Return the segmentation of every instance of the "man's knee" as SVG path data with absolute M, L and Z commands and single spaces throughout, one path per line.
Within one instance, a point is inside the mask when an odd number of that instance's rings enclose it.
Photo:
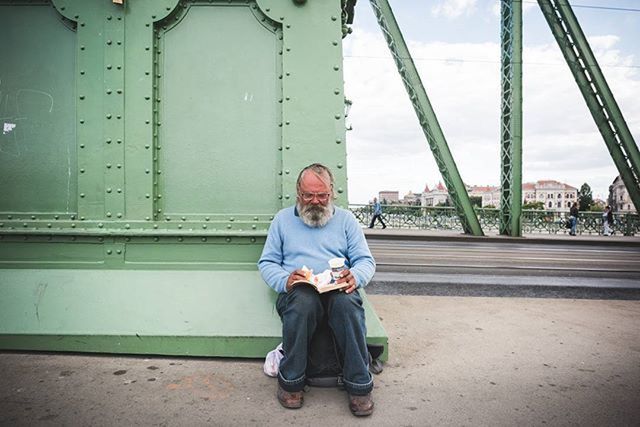
M 297 317 L 308 317 L 306 316 L 321 317 L 324 313 L 324 312 L 320 298 L 317 292 L 309 286 L 300 285 L 293 288 L 290 292 L 286 294 L 286 312 L 293 314 Z
M 329 309 L 329 314 L 330 318 L 338 317 L 346 320 L 350 319 L 357 319 L 364 318 L 364 310 L 362 300 L 358 292 L 353 292 L 349 294 L 342 292 L 336 292 L 332 299 Z

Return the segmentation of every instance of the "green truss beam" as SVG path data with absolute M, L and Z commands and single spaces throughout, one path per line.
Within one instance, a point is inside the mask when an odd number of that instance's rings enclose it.
M 467 192 L 434 111 L 431 105 L 419 75 L 390 6 L 387 0 L 369 0 L 395 62 L 436 162 L 446 186 L 453 204 L 459 216 L 465 233 L 482 236 L 483 232 L 471 203 Z
M 501 197 L 499 234 L 517 237 L 521 235 L 522 195 L 522 5 L 520 1 L 508 0 L 501 0 L 501 80 L 502 87 L 501 98 Z
M 636 208 L 640 211 L 640 153 L 629 129 L 582 30 L 567 0 L 538 0 L 539 5 L 566 60 L 607 147 Z

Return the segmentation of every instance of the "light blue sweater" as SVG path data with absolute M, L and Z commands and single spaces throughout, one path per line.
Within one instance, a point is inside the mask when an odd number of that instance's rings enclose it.
M 347 266 L 355 277 L 358 288 L 366 286 L 375 273 L 375 262 L 370 252 L 362 230 L 352 213 L 344 209 L 336 207 L 332 218 L 324 227 L 316 228 L 307 226 L 298 215 L 295 205 L 281 210 L 275 217 L 269 229 L 268 236 L 258 266 L 264 280 L 271 288 L 280 293 L 286 292 L 286 283 L 290 273 L 305 266 L 313 270 L 313 274 L 318 274 L 329 268 L 328 260 L 335 257 L 345 257 Z

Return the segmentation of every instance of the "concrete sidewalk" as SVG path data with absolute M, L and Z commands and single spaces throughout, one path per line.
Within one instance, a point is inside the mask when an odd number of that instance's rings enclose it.
M 346 394 L 336 389 L 310 389 L 303 409 L 292 411 L 281 408 L 275 398 L 276 381 L 262 374 L 262 360 L 124 357 L 30 353 L 0 353 L 0 425 L 84 425 L 107 426 L 134 425 L 190 426 L 205 425 L 313 425 L 348 426 L 362 424 L 378 426 L 473 425 L 495 426 L 528 425 L 637 425 L 640 415 L 640 301 L 625 301 L 372 295 L 370 299 L 389 334 L 390 358 L 383 373 L 375 377 L 376 412 L 369 419 L 357 419 L 348 412 Z

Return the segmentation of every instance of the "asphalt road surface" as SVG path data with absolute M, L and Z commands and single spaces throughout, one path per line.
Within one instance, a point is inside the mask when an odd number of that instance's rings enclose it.
M 558 242 L 535 243 L 457 240 L 433 241 L 377 239 L 369 236 L 368 241 L 378 266 L 376 275 L 366 291 L 371 294 L 491 296 L 640 299 L 640 248 L 636 245 L 624 245 L 598 244 L 580 245 Z

